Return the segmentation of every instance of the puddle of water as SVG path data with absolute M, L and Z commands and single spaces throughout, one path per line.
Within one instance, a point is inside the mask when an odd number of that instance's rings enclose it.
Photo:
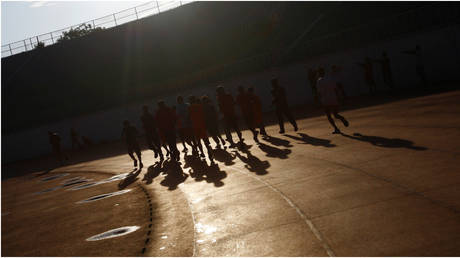
M 165 239 L 169 238 L 165 235 L 160 237 L 163 239 Z
M 123 194 L 128 192 L 132 190 L 130 189 L 125 189 L 127 190 L 123 190 L 115 192 L 103 194 L 91 197 L 87 199 L 76 202 L 76 204 L 86 203 L 95 201 L 107 198 L 114 196 Z
M 166 247 L 165 248 L 164 246 L 160 248 L 160 250 L 164 250 Z
M 106 183 L 114 181 L 121 180 L 125 179 L 130 173 L 124 173 L 122 174 L 116 175 L 111 177 L 107 179 L 101 180 L 100 183 Z
M 66 187 L 74 185 L 84 183 L 86 183 L 93 180 L 91 179 L 80 179 L 82 180 L 78 180 L 64 184 L 63 187 Z
M 63 174 L 58 174 L 51 176 L 41 179 L 41 181 L 49 181 L 59 178 L 69 175 L 69 173 L 65 173 Z
M 80 180 L 84 179 L 84 177 L 78 176 L 79 177 L 74 177 L 61 182 L 60 184 L 66 184 L 74 182 Z
M 141 227 L 137 226 L 125 226 L 127 227 L 122 227 L 110 230 L 100 234 L 87 238 L 86 241 L 95 241 L 107 239 L 117 237 L 123 236 L 133 232 L 139 229 Z
M 34 193 L 35 194 L 42 194 L 57 190 L 58 189 L 62 188 L 62 186 L 59 186 L 55 187 L 47 189 Z
M 198 243 L 202 243 L 206 240 L 199 240 L 195 241 Z
M 93 182 L 91 183 L 85 184 L 72 187 L 73 188 L 66 189 L 69 190 L 73 190 L 71 191 L 78 190 L 88 188 L 93 186 L 101 184 L 100 182 Z
M 201 224 L 203 223 L 197 223 L 196 225 L 196 229 L 198 233 L 212 234 L 213 233 L 217 231 L 217 228 L 212 226 L 206 225 Z

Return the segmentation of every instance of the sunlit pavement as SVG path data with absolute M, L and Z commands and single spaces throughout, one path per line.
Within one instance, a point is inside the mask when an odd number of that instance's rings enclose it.
M 215 152 L 217 166 L 211 166 L 208 160 L 181 159 L 181 168 L 168 163 L 162 167 L 156 164 L 151 151 L 145 150 L 143 154 L 145 166 L 140 174 L 71 192 L 63 187 L 40 194 L 36 192 L 54 188 L 64 181 L 79 176 L 99 182 L 114 175 L 132 171 L 132 162 L 126 154 L 59 168 L 41 176 L 37 173 L 2 181 L 2 256 L 86 256 L 290 256 L 460 256 L 460 160 L 460 90 L 353 110 L 341 113 L 351 122 L 348 129 L 336 120 L 344 135 L 331 135 L 332 129 L 324 116 L 299 120 L 299 132 L 294 132 L 290 125 L 286 123 L 286 134 L 280 136 L 277 125 L 270 126 L 267 131 L 271 138 L 261 139 L 259 145 L 254 142 L 250 133 L 245 131 L 246 149 L 231 148 Z M 122 236 L 96 241 L 85 241 L 89 237 L 123 226 L 139 226 L 137 230 Z M 75 203 L 91 197 L 122 190 L 131 191 L 88 203 Z M 47 181 L 41 179 L 63 173 L 68 175 Z

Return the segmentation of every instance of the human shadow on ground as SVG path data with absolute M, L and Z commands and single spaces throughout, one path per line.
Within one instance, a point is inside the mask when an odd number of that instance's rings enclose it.
M 205 180 L 208 183 L 213 183 L 215 187 L 220 187 L 224 185 L 223 179 L 227 177 L 227 172 L 220 170 L 219 165 L 216 163 L 209 165 L 206 160 L 203 160 L 196 156 L 192 155 L 188 155 L 184 157 L 185 163 L 184 168 L 189 168 L 189 175 L 197 181 L 201 181 Z
M 371 143 L 371 144 L 379 147 L 394 148 L 406 148 L 414 150 L 427 150 L 427 147 L 413 146 L 414 143 L 412 141 L 401 139 L 395 138 L 391 138 L 393 139 L 377 136 L 369 136 L 363 135 L 359 133 L 354 133 L 353 136 L 342 133 L 341 133 L 343 136 L 352 139 Z
M 271 136 L 262 136 L 262 139 L 265 141 L 269 142 L 271 144 L 276 146 L 291 147 L 294 145 L 290 144 L 290 141 L 275 137 Z
M 119 190 L 125 189 L 128 186 L 138 180 L 137 176 L 139 175 L 142 170 L 140 167 L 139 169 L 132 171 L 122 180 L 120 182 L 118 185 Z
M 292 152 L 290 149 L 282 149 L 272 146 L 263 143 L 259 143 L 258 146 L 263 152 L 265 152 L 267 157 L 274 157 L 282 159 L 287 159 L 289 154 Z
M 336 146 L 335 144 L 331 144 L 331 142 L 330 140 L 313 137 L 308 135 L 304 133 L 298 133 L 299 136 L 302 136 L 300 137 L 292 135 L 286 134 L 285 135 L 285 136 L 295 140 L 301 141 L 304 143 L 298 143 L 301 144 L 309 144 L 315 146 L 333 147 L 337 147 Z
M 168 160 L 163 163 L 163 169 L 166 174 L 165 178 L 159 183 L 162 185 L 168 187 L 168 190 L 173 190 L 177 189 L 177 186 L 185 181 L 188 177 L 188 175 L 184 173 L 180 162 L 173 160 Z
M 267 169 L 270 167 L 270 163 L 267 161 L 262 161 L 254 155 L 253 156 L 249 150 L 244 150 L 246 151 L 242 151 L 246 156 L 246 157 L 241 154 L 237 151 L 233 151 L 237 158 L 238 157 L 242 162 L 246 163 L 245 166 L 246 169 L 257 174 L 258 175 L 264 175 L 268 174 L 268 173 Z
M 213 149 L 212 151 L 214 159 L 220 162 L 222 162 L 227 166 L 229 166 L 235 164 L 234 160 L 236 157 L 224 149 Z
M 148 167 L 147 171 L 148 172 L 144 174 L 144 178 L 141 180 L 146 182 L 146 184 L 150 184 L 154 181 L 152 180 L 157 177 L 161 172 L 165 172 L 165 171 L 163 167 L 163 162 L 161 161 L 157 161 L 152 165 Z

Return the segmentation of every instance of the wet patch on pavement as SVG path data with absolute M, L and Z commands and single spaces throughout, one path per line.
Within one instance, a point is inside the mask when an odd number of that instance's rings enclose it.
M 69 175 L 69 173 L 65 173 L 63 174 L 58 174 L 51 176 L 41 179 L 42 182 L 49 181 L 59 178 Z
M 62 186 L 58 186 L 51 188 L 47 189 L 34 193 L 35 194 L 42 194 L 54 191 L 58 189 L 62 188 Z
M 130 189 L 125 189 L 127 190 L 123 190 L 115 192 L 103 194 L 91 197 L 87 199 L 81 201 L 75 202 L 78 204 L 91 202 L 107 198 L 114 196 L 120 195 L 128 192 L 132 190 Z
M 116 228 L 118 229 L 113 229 L 103 233 L 87 238 L 86 241 L 95 241 L 107 239 L 117 237 L 123 236 L 133 232 L 139 229 L 141 227 L 137 226 L 125 226 L 127 227 Z
M 90 181 L 92 181 L 92 179 L 81 179 L 79 180 L 74 181 L 64 184 L 63 187 L 65 187 L 72 186 L 77 184 L 86 183 Z

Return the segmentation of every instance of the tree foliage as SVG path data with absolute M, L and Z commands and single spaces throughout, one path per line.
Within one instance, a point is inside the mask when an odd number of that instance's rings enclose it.
M 39 41 L 35 46 L 34 49 L 41 49 L 45 47 L 45 46 L 44 42 Z
M 89 24 L 83 24 L 78 27 L 71 29 L 68 31 L 63 32 L 61 36 L 57 41 L 58 42 L 60 42 L 77 38 L 88 35 L 96 31 L 100 31 L 104 29 L 100 27 L 91 28 L 93 27 Z

